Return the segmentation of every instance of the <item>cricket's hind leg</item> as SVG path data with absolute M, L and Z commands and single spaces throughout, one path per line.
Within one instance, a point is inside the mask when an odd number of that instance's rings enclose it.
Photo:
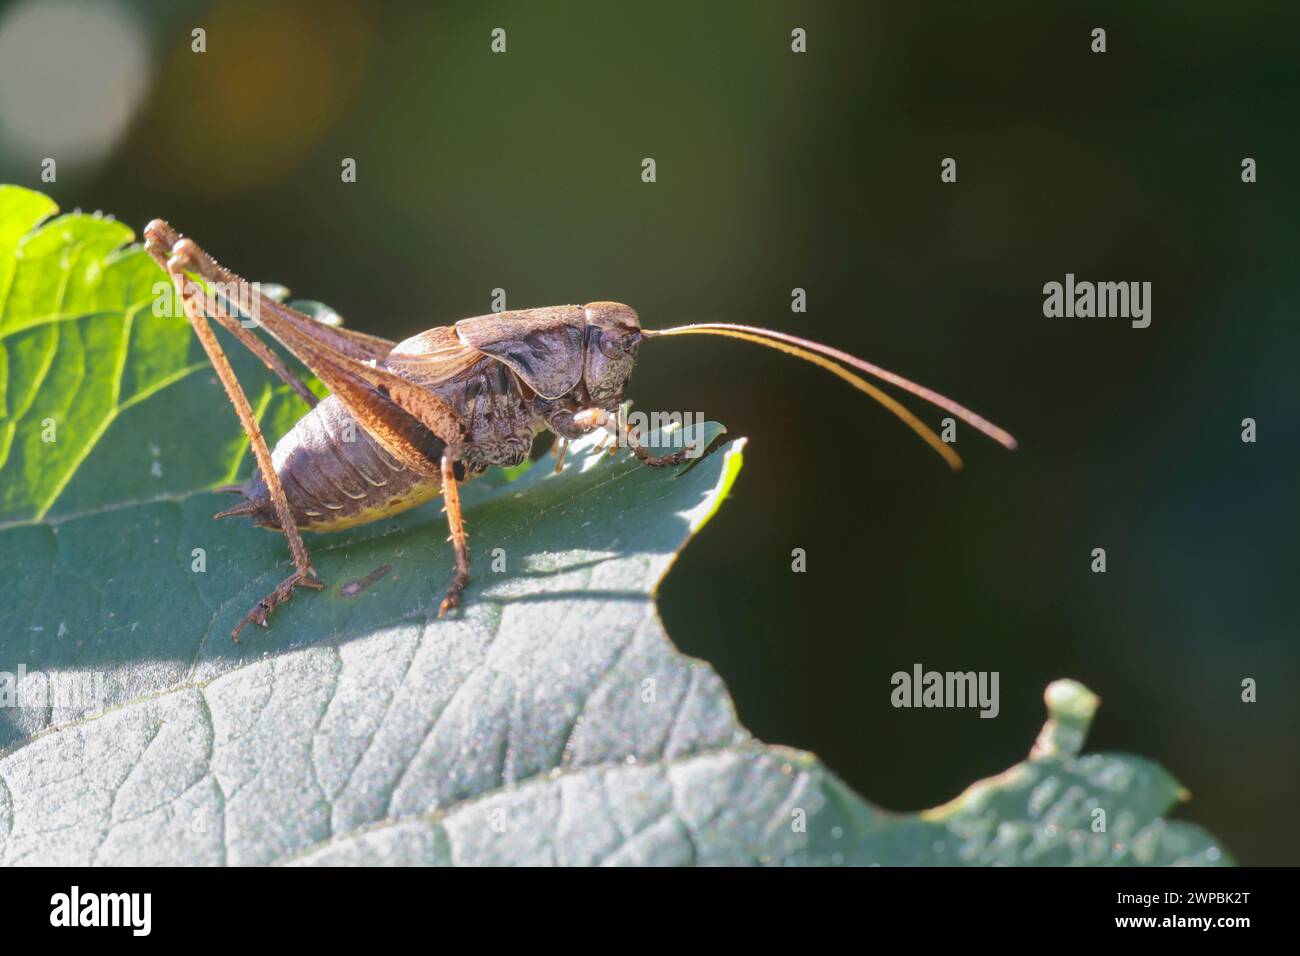
M 201 252 L 191 240 L 182 239 L 165 223 L 154 221 L 145 230 L 147 252 L 167 271 L 183 303 L 187 317 L 208 356 L 249 440 L 256 462 L 267 484 L 271 499 L 293 556 L 295 571 L 249 610 L 232 631 L 231 638 L 237 642 L 239 633 L 250 622 L 265 627 L 268 615 L 278 606 L 291 598 L 293 589 L 299 586 L 320 590 L 325 586 L 317 578 L 301 536 L 293 518 L 264 437 L 245 394 L 210 325 L 198 289 L 186 280 L 186 271 L 194 271 Z M 213 318 L 232 331 L 247 332 L 231 316 Z M 242 343 L 246 336 L 235 333 Z M 220 312 L 222 306 L 216 305 L 213 311 Z M 264 357 L 255 347 L 254 352 Z
M 258 601 L 244 616 L 233 630 L 231 636 L 235 642 L 239 643 L 238 635 L 247 624 L 253 623 L 266 628 L 268 617 L 279 605 L 288 601 L 292 596 L 293 589 L 300 586 L 315 590 L 324 590 L 325 584 L 316 578 L 314 570 L 309 566 L 306 571 L 296 571 L 284 580 L 269 594 Z
M 217 306 L 210 317 L 219 323 L 262 361 L 267 368 L 288 385 L 306 402 L 309 408 L 315 407 L 319 400 L 307 387 L 302 380 L 291 372 L 280 358 L 260 339 L 244 326 L 241 320 L 225 311 L 223 307 Z M 166 261 L 181 244 L 182 238 L 174 228 L 162 220 L 154 220 L 147 225 L 145 231 L 146 249 L 155 260 L 167 270 Z M 191 241 L 188 245 L 192 252 L 185 268 L 196 272 L 204 263 L 206 255 Z

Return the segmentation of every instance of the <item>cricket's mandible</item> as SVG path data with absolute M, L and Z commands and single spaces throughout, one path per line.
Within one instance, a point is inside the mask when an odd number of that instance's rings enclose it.
M 257 469 L 248 483 L 217 490 L 239 492 L 245 500 L 216 517 L 247 515 L 258 525 L 285 533 L 296 570 L 247 612 L 231 634 L 234 640 L 250 621 L 266 627 L 268 614 L 291 597 L 294 587 L 321 589 L 300 531 L 334 531 L 381 519 L 442 495 L 455 554 L 455 574 L 440 605 L 439 616 L 456 607 L 469 580 L 468 540 L 457 487 L 494 465 L 519 465 L 528 455 L 534 438 L 547 429 L 564 442 L 598 430 L 608 431 L 649 467 L 682 463 L 691 448 L 662 456 L 651 454 L 617 414 L 642 340 L 690 333 L 732 337 L 773 348 L 821 366 L 877 400 L 924 438 L 955 470 L 961 459 L 928 426 L 858 373 L 870 375 L 931 402 L 1013 450 L 1016 442 L 1008 433 L 948 398 L 837 349 L 776 331 L 725 323 L 702 323 L 655 331 L 641 329 L 637 313 L 625 304 L 605 302 L 493 313 L 422 332 L 399 343 L 321 323 L 260 293 L 160 219 L 145 228 L 145 249 L 167 272 L 250 442 Z M 310 409 L 271 450 L 209 322 L 220 324 L 305 400 Z M 259 324 L 328 387 L 331 395 L 320 401 L 224 301 L 203 295 L 189 275 L 215 287 L 247 289 Z

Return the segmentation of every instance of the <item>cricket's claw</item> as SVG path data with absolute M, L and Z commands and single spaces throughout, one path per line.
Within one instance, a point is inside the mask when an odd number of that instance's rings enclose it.
M 460 596 L 469 581 L 469 576 L 467 572 L 457 571 L 439 607 L 438 618 L 443 618 L 449 610 L 456 608 L 460 605 Z
M 264 628 L 268 626 L 268 617 L 279 605 L 288 601 L 292 596 L 294 587 L 304 587 L 315 590 L 321 590 L 326 586 L 315 575 L 314 569 L 307 574 L 296 571 L 282 582 L 268 595 L 255 604 L 234 628 L 231 635 L 233 641 L 239 644 L 239 634 L 246 625 L 253 623 Z

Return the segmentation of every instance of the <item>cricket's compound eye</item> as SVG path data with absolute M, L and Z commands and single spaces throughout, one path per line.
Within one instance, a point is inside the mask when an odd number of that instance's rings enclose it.
M 596 336 L 597 346 L 607 359 L 615 360 L 624 355 L 634 353 L 641 337 L 639 331 L 633 331 L 613 333 L 606 331 Z
M 584 381 L 591 398 L 598 403 L 609 405 L 621 401 L 623 389 L 631 373 L 641 336 L 639 319 L 632 307 L 612 302 L 597 302 L 585 306 L 587 324 Z

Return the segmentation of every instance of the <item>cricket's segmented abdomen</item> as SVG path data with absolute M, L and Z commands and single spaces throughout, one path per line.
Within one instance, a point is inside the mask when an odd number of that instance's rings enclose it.
M 296 524 L 302 531 L 337 531 L 404 511 L 430 500 L 441 492 L 438 478 L 421 475 L 399 462 L 376 442 L 334 396 L 328 396 L 302 417 L 272 450 L 272 460 Z M 257 525 L 279 531 L 280 526 L 264 480 L 257 473 L 246 483 L 225 489 L 243 494 L 247 500 L 217 516 L 249 515 Z M 427 449 L 436 458 L 441 448 Z M 429 442 L 441 444 L 430 435 Z

